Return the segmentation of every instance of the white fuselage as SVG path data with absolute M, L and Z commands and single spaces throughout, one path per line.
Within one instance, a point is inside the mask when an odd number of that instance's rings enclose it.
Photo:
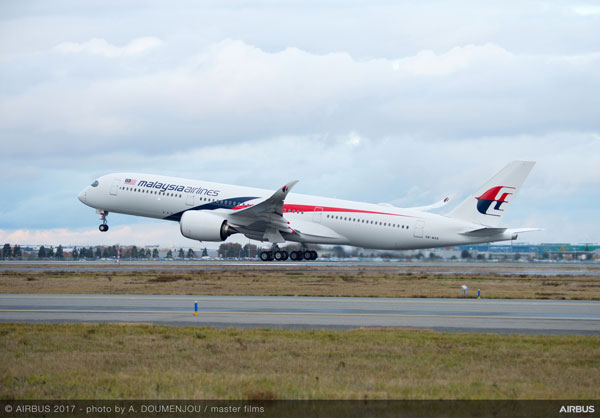
M 512 234 L 500 233 L 494 236 L 476 237 L 462 234 L 466 231 L 477 229 L 480 225 L 431 213 L 399 208 L 387 205 L 366 203 L 290 193 L 285 199 L 283 207 L 283 218 L 301 231 L 306 230 L 309 234 L 287 234 L 285 240 L 308 243 L 348 245 L 366 248 L 396 250 L 440 247 L 513 239 Z M 98 210 L 144 217 L 179 221 L 183 212 L 191 210 L 209 211 L 226 219 L 237 211 L 269 197 L 273 190 L 260 189 L 156 175 L 133 173 L 115 173 L 99 178 L 96 186 L 88 186 L 78 196 L 83 203 Z M 136 179 L 130 184 L 125 184 L 126 179 Z M 248 236 L 254 240 L 261 237 Z

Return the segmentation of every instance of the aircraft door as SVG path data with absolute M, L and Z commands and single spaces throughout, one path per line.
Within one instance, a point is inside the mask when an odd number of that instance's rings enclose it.
M 121 181 L 120 179 L 114 179 L 111 185 L 110 190 L 110 195 L 112 195 L 116 196 L 118 191 L 119 185 Z
M 414 237 L 421 238 L 423 237 L 423 234 L 425 223 L 423 220 L 417 220 L 415 225 L 414 236 Z
M 313 216 L 313 222 L 316 222 L 321 223 L 322 214 L 323 212 L 323 208 L 321 207 L 317 207 L 314 209 Z
M 194 206 L 195 200 L 195 195 L 192 193 L 191 193 L 187 195 L 186 200 L 186 204 L 190 206 Z

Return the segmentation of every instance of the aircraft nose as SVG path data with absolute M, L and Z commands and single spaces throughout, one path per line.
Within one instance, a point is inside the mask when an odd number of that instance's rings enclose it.
M 86 194 L 87 188 L 85 189 L 83 189 L 77 196 L 80 201 L 85 204 L 86 202 Z

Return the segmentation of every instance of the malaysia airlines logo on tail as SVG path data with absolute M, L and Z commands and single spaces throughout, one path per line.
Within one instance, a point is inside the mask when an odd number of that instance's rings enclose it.
M 476 197 L 477 201 L 477 210 L 482 214 L 492 216 L 499 216 L 502 214 L 493 213 L 494 211 L 503 212 L 502 205 L 509 202 L 506 200 L 508 196 L 512 195 L 516 187 L 502 186 L 497 186 L 489 189 L 480 196 Z M 496 204 L 492 207 L 493 202 Z

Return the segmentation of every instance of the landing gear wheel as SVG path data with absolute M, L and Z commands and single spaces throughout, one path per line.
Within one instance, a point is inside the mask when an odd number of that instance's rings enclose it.
M 269 253 L 265 251 L 264 251 L 260 253 L 260 257 L 261 261 L 269 261 Z
M 290 259 L 293 261 L 298 261 L 302 259 L 302 253 L 298 251 L 292 251 L 290 254 Z
M 277 261 L 285 261 L 287 258 L 287 252 L 283 251 L 278 251 L 274 252 L 274 259 Z
M 107 211 L 103 211 L 97 210 L 97 213 L 101 215 L 101 219 L 102 223 L 103 224 L 99 225 L 99 229 L 101 232 L 105 232 L 108 231 L 109 227 L 108 227 L 106 218 L 108 214 L 108 212 Z
M 315 251 L 314 250 L 310 251 L 311 253 L 311 257 L 310 259 L 314 261 L 315 260 L 318 258 L 318 253 Z
M 306 260 L 311 260 L 312 258 L 312 252 L 309 250 L 305 250 L 303 254 L 303 258 Z

